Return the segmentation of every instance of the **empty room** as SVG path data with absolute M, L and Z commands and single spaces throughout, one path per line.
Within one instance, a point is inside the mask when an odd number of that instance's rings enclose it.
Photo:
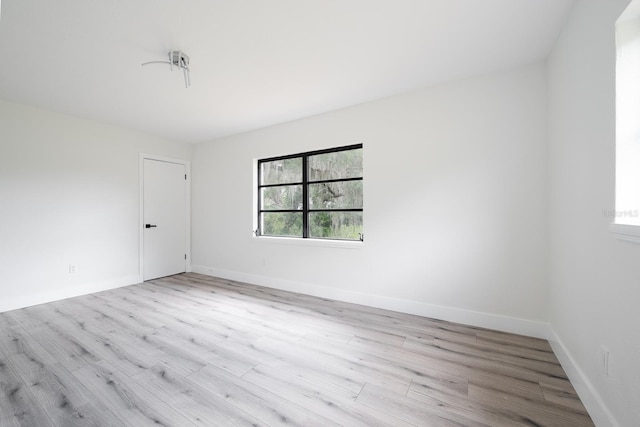
M 640 0 L 212 0 L 156 1 L 2 0 L 0 8 L 0 426 L 640 426 L 640 58 Z

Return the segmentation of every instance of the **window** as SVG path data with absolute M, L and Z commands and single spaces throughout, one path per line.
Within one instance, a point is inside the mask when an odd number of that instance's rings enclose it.
M 256 235 L 323 239 L 352 240 L 363 240 L 363 177 L 362 144 L 258 160 L 257 208 L 258 224 Z
M 615 211 L 609 213 L 615 224 L 640 225 L 640 169 L 638 165 L 640 161 L 640 0 L 634 0 L 618 20 L 616 24 L 616 166 Z
M 615 169 L 615 210 L 603 210 L 603 215 L 612 220 L 610 230 L 616 238 L 627 241 L 640 244 L 640 170 L 638 166 L 640 162 L 640 0 L 633 0 L 618 19 L 615 26 L 616 44 L 616 141 L 615 152 L 616 158 Z

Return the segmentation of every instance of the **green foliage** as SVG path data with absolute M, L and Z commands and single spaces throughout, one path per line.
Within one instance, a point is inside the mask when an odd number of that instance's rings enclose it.
M 309 223 L 310 227 L 310 237 L 356 240 L 359 239 L 360 235 L 363 231 L 362 216 L 362 212 L 341 212 L 314 212 L 310 213 Z
M 311 215 L 310 234 L 314 237 L 322 237 L 326 238 L 331 236 L 331 215 L 327 212 L 319 212 Z
M 302 237 L 302 231 L 303 227 L 302 218 L 302 212 L 298 213 L 299 212 L 290 213 L 292 212 L 282 213 L 275 212 L 271 213 L 263 213 L 263 235 L 279 236 Z

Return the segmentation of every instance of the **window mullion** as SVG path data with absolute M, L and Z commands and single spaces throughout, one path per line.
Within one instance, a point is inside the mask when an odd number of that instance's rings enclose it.
M 303 186 L 302 184 L 303 192 L 303 238 L 309 238 L 308 210 L 309 209 L 308 202 L 308 169 L 307 164 L 308 156 L 302 156 L 302 168 Z
M 309 184 L 322 184 L 329 183 L 346 182 L 359 181 L 363 181 L 363 177 L 355 177 L 351 178 L 344 178 L 334 179 L 318 180 L 309 182 Z
M 275 184 L 269 184 L 259 185 L 258 188 L 260 189 L 264 188 L 281 187 L 292 186 L 301 185 L 304 183 L 302 182 L 286 182 L 288 183 L 279 184 L 281 183 Z

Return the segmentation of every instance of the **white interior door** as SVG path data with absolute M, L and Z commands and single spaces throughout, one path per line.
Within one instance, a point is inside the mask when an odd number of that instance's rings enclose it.
M 186 166 L 181 164 L 155 160 L 145 158 L 143 164 L 143 280 L 149 280 L 170 275 L 186 272 L 187 234 L 186 201 L 187 195 Z

